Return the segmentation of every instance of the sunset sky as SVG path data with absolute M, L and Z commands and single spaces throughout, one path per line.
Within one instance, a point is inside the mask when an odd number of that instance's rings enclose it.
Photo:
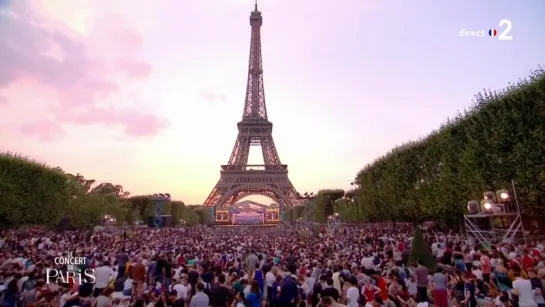
M 133 194 L 167 192 L 189 204 L 202 203 L 219 178 L 219 166 L 227 162 L 237 134 L 236 123 L 241 119 L 246 84 L 250 35 L 249 16 L 254 0 L 160 0 L 156 1 L 108 0 L 0 0 L 0 150 L 17 152 L 93 179 L 120 184 Z M 322 188 L 348 188 L 358 170 L 395 146 L 427 135 L 448 118 L 470 106 L 474 94 L 483 88 L 501 89 L 545 62 L 545 0 L 480 0 L 439 1 L 429 0 L 355 0 L 333 1 L 299 0 L 260 0 L 259 7 L 263 14 L 262 39 L 266 96 L 269 118 L 274 124 L 274 137 L 282 162 L 288 164 L 291 181 L 300 192 L 316 191 Z M 511 41 L 502 41 L 489 37 L 459 37 L 460 30 L 503 30 L 497 25 L 503 18 L 512 21 Z M 260 164 L 261 158 L 251 152 L 250 162 Z

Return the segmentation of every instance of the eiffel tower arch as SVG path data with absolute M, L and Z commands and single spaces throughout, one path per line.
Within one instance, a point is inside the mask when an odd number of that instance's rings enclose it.
M 227 164 L 221 166 L 220 179 L 204 202 L 203 206 L 223 207 L 233 205 L 248 195 L 261 195 L 273 199 L 279 206 L 281 211 L 290 206 L 302 204 L 302 200 L 288 177 L 288 166 L 281 163 L 272 135 L 273 125 L 268 119 L 265 101 L 260 31 L 262 20 L 261 12 L 257 8 L 257 3 L 250 16 L 251 34 L 250 52 L 245 102 L 241 121 L 237 123 L 238 133 L 231 155 Z M 260 146 L 264 165 L 248 165 L 248 159 L 251 146 Z

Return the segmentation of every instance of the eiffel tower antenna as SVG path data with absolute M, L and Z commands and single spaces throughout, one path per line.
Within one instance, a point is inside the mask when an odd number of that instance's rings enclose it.
M 287 207 L 303 204 L 288 176 L 287 165 L 281 163 L 272 135 L 273 124 L 268 119 L 265 98 L 263 76 L 260 29 L 262 25 L 262 15 L 257 9 L 257 0 L 255 1 L 255 10 L 250 14 L 251 38 L 245 101 L 241 121 L 237 123 L 238 133 L 231 155 L 227 164 L 221 166 L 220 179 L 202 205 L 215 207 L 230 206 L 247 196 L 252 195 L 259 195 L 266 196 L 274 200 L 279 206 L 281 212 Z M 264 165 L 248 165 L 248 161 L 250 146 L 261 146 Z

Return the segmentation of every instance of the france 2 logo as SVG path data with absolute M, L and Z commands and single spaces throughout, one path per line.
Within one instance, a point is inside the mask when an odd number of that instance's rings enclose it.
M 509 34 L 512 29 L 512 25 L 511 21 L 507 19 L 504 19 L 499 22 L 498 27 L 500 28 L 505 27 L 500 34 L 496 29 L 493 28 L 488 31 L 489 36 L 494 37 L 498 37 L 498 40 L 511 40 L 514 38 Z M 499 34 L 499 36 L 498 36 L 498 32 Z

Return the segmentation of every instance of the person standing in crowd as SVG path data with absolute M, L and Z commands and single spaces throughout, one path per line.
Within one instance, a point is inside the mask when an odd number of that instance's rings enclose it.
M 276 276 L 278 271 L 277 267 L 273 267 L 265 274 L 266 294 L 266 298 L 269 305 L 270 306 L 272 306 L 273 292 L 273 290 L 274 284 L 276 280 Z
M 208 296 L 204 292 L 205 287 L 203 283 L 201 282 L 200 282 L 196 284 L 196 293 L 195 295 L 191 297 L 189 307 L 209 307 L 210 303 L 210 300 Z
M 476 289 L 474 277 L 468 273 L 464 275 L 463 280 L 465 284 L 464 287 L 464 299 L 461 303 L 465 305 L 463 306 L 472 307 L 477 307 Z
M 246 300 L 248 303 L 249 307 L 259 307 L 261 306 L 262 298 L 262 294 L 259 287 L 259 283 L 257 281 L 253 280 L 250 285 L 250 291 L 246 296 Z
M 94 297 L 98 297 L 102 292 L 105 289 L 109 286 L 111 280 L 116 277 L 116 273 L 111 269 L 109 261 L 104 261 L 100 267 L 94 269 L 95 282 L 93 294 Z
M 520 272 L 514 272 L 515 279 L 512 284 L 513 285 L 512 294 L 516 295 L 518 299 L 518 307 L 537 307 L 537 304 L 535 300 L 535 292 L 533 289 L 531 281 L 527 279 L 523 279 Z
M 448 285 L 448 280 L 447 276 L 443 272 L 443 267 L 438 267 L 433 275 L 433 288 L 432 293 L 434 301 L 434 305 L 438 307 L 448 307 L 448 291 L 447 293 Z
M 136 261 L 133 265 L 131 270 L 131 274 L 134 281 L 136 285 L 135 289 L 137 294 L 141 294 L 144 290 L 144 284 L 146 277 L 146 268 L 142 262 L 142 258 L 138 257 Z
M 480 262 L 480 266 L 482 273 L 483 277 L 483 281 L 487 283 L 490 283 L 490 278 L 491 274 L 492 266 L 488 253 L 486 250 L 482 250 L 484 251 L 481 251 Z
M 212 306 L 217 307 L 228 307 L 228 303 L 232 300 L 232 293 L 225 283 L 226 283 L 226 279 L 224 274 L 222 274 L 218 276 L 218 281 L 217 281 L 219 285 L 213 289 L 212 294 Z
M 182 276 L 180 281 L 179 281 L 173 286 L 173 290 L 177 292 L 177 297 L 178 299 L 182 299 L 186 302 L 191 292 L 190 286 L 188 282 L 188 278 L 185 274 L 184 276 Z
M 256 255 L 254 251 L 250 251 L 250 252 L 247 257 L 246 262 L 246 264 L 248 272 L 248 279 L 253 279 L 254 273 L 257 268 L 259 263 L 259 259 L 257 255 Z
M 298 301 L 299 295 L 299 291 L 298 286 L 296 280 L 292 277 L 290 273 L 288 272 L 285 277 L 280 287 L 280 291 L 278 299 L 278 307 L 296 307 Z
M 296 274 L 297 268 L 297 262 L 298 260 L 296 256 L 295 257 L 294 252 L 292 249 L 289 254 L 286 258 L 286 267 L 288 271 L 292 274 Z
M 340 296 L 341 296 L 339 291 L 333 286 L 334 283 L 332 278 L 328 278 L 325 286 L 322 290 L 321 292 L 321 296 L 322 298 L 327 296 L 332 298 L 337 302 L 339 302 Z
M 415 273 L 417 285 L 417 295 L 420 299 L 421 302 L 428 302 L 428 296 L 427 294 L 429 281 L 428 280 L 428 270 L 423 264 L 421 259 L 417 259 L 417 265 L 414 271 Z
M 355 277 L 351 277 L 346 280 L 347 285 L 348 283 L 348 288 L 346 292 L 346 306 L 349 307 L 359 307 L 360 292 L 357 287 L 358 283 Z
M 545 290 L 544 292 L 545 278 L 543 281 L 538 278 L 538 275 L 535 269 L 531 268 L 528 271 L 529 280 L 530 280 L 534 293 L 534 297 L 538 307 L 545 307 Z

